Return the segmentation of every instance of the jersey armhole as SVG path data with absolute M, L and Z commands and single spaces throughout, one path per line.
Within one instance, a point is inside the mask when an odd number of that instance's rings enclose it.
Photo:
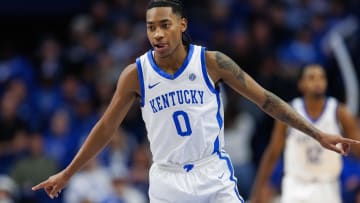
M 201 47 L 201 64 L 203 77 L 207 86 L 212 93 L 217 94 L 218 92 L 218 91 L 215 87 L 215 86 L 214 82 L 213 82 L 208 74 L 206 66 L 206 59 L 205 52 L 206 54 L 206 49 L 205 47 Z
M 140 88 L 140 103 L 142 108 L 144 105 L 145 94 L 144 87 L 144 79 L 143 74 L 142 67 L 141 63 L 140 58 L 137 58 L 136 60 L 137 70 Z

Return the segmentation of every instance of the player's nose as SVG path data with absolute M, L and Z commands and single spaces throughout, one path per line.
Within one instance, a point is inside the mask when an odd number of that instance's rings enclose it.
M 156 29 L 156 31 L 154 33 L 154 38 L 158 40 L 159 39 L 163 38 L 164 36 L 164 32 L 160 29 Z

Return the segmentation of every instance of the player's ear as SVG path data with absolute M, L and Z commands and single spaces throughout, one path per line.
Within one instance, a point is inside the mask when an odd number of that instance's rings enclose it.
M 180 21 L 181 25 L 181 32 L 185 32 L 187 29 L 187 23 L 188 23 L 186 18 L 181 18 L 181 23 Z

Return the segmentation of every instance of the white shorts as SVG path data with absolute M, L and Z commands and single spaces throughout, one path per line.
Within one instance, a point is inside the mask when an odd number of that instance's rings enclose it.
M 339 182 L 337 180 L 331 181 L 304 181 L 294 178 L 295 177 L 284 176 L 282 183 L 282 188 L 281 203 L 338 203 L 342 202 L 340 194 Z
M 151 166 L 149 177 L 150 184 L 149 191 L 150 202 L 153 203 L 244 203 L 244 201 L 238 192 L 237 187 L 237 180 L 236 180 L 231 162 L 227 154 L 223 153 L 215 153 L 209 157 L 199 161 L 179 166 L 175 166 L 163 165 L 155 163 Z

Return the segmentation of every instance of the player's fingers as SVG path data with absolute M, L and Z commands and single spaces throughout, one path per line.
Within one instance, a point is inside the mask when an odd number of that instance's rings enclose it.
M 348 155 L 350 151 L 351 147 L 351 145 L 349 144 L 344 143 L 346 144 L 342 144 L 342 148 L 346 156 L 347 155 Z
M 53 186 L 46 186 L 44 189 L 48 196 L 51 197 L 51 192 L 53 188 Z
M 55 185 L 52 189 L 50 193 L 50 197 L 53 198 L 57 198 L 58 197 L 58 193 L 60 189 L 59 189 L 58 185 Z
M 328 145 L 328 147 L 327 148 L 340 154 L 344 155 L 345 154 L 343 150 L 339 148 L 334 145 Z
M 360 144 L 360 141 L 347 138 L 339 137 L 337 141 L 340 143 L 355 144 Z
M 46 181 L 44 181 L 35 186 L 32 187 L 32 190 L 35 191 L 45 187 L 47 183 L 47 179 Z

